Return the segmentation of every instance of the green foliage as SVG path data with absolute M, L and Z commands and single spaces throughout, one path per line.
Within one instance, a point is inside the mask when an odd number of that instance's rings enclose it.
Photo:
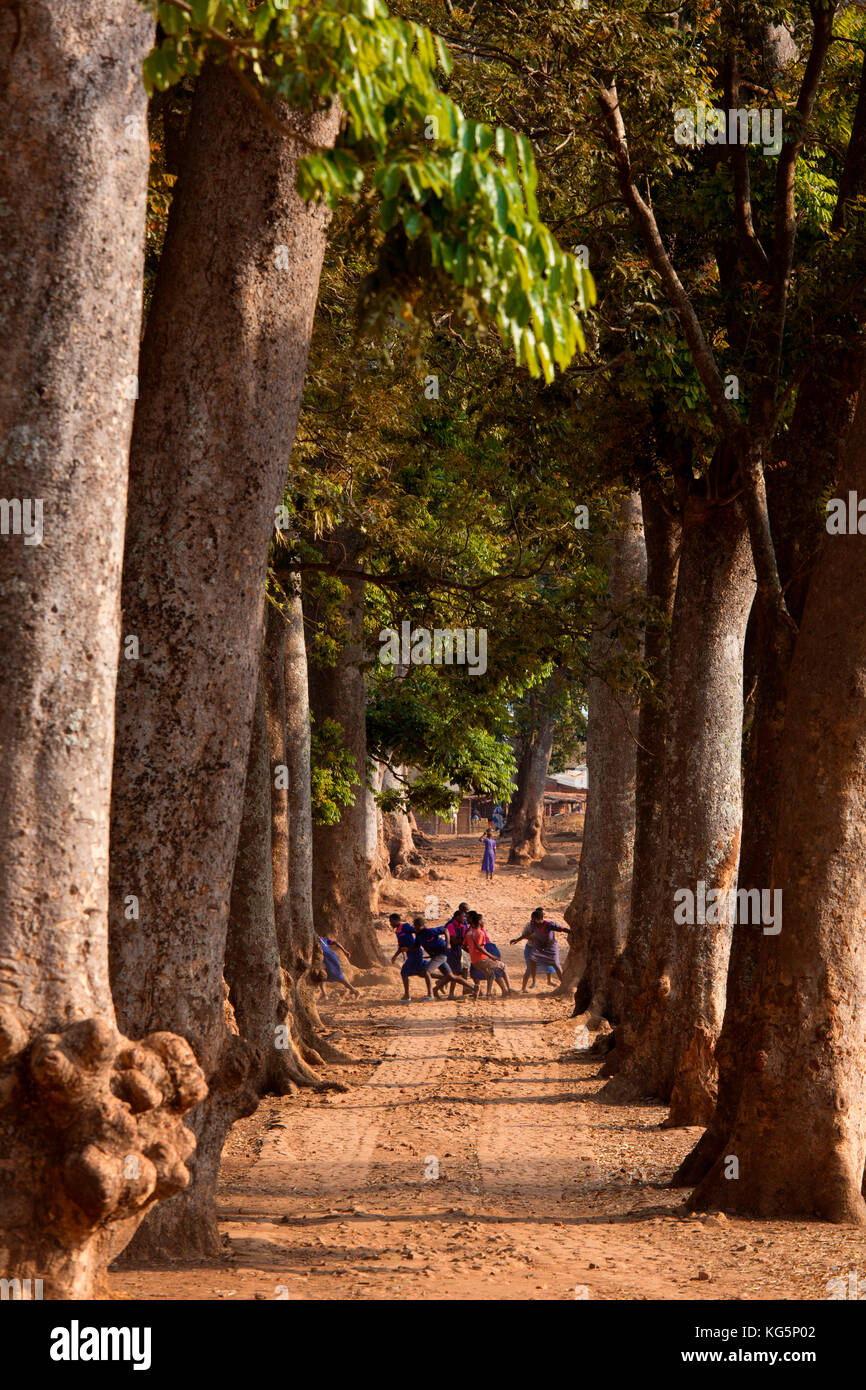
M 311 738 L 311 758 L 312 762 L 311 795 L 314 824 L 327 825 L 339 824 L 343 807 L 354 805 L 355 795 L 354 788 L 360 784 L 352 753 L 344 744 L 342 727 L 334 720 L 326 718 L 317 726 L 313 723 Z
M 439 87 L 438 74 L 448 75 L 452 63 L 445 43 L 422 25 L 392 16 L 382 0 L 323 0 L 312 8 L 298 0 L 270 0 L 253 7 L 237 1 L 144 0 L 159 20 L 163 37 L 145 62 L 145 82 L 152 93 L 197 73 L 208 56 L 223 58 L 268 101 L 278 99 L 297 110 L 339 102 L 345 125 L 337 149 L 312 152 L 300 162 L 298 187 L 303 198 L 321 197 L 333 208 L 344 198 L 359 198 L 369 179 L 379 206 L 379 229 L 386 237 L 398 228 L 405 243 L 425 242 L 431 270 L 447 277 L 461 292 L 464 309 L 483 323 L 492 323 L 532 374 L 550 381 L 585 346 L 579 315 L 595 301 L 592 277 L 557 241 L 539 217 L 536 196 L 538 176 L 530 140 L 512 130 L 466 119 L 460 107 Z

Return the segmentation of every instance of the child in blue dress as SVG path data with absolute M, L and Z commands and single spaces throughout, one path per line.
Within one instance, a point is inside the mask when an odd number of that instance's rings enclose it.
M 336 939 L 320 937 L 326 975 L 326 981 L 320 981 L 320 993 L 325 996 L 325 983 L 340 983 L 355 997 L 360 997 L 360 992 L 345 979 L 340 961 L 335 952 L 339 951 L 349 960 L 349 954 Z
M 495 861 L 496 841 L 494 831 L 489 827 L 480 841 L 484 847 L 481 870 L 489 882 L 493 880 L 495 868 Z
M 410 1003 L 409 981 L 411 976 L 416 975 L 424 979 L 427 999 L 432 998 L 432 988 L 429 970 L 431 962 L 424 954 L 416 929 L 409 922 L 401 922 L 398 913 L 391 913 L 389 919 L 390 925 L 395 932 L 397 941 L 397 948 L 391 959 L 393 965 L 401 954 L 405 957 L 401 972 L 404 992 L 401 1002 Z

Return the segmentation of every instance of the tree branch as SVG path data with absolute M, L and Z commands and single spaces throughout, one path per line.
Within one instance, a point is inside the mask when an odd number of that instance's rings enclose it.
M 632 172 L 625 128 L 615 84 L 607 88 L 599 84 L 596 91 L 596 98 L 603 117 L 604 138 L 613 157 L 622 194 L 636 222 L 653 265 L 660 277 L 669 301 L 676 313 L 700 378 L 707 392 L 715 421 L 722 435 L 739 443 L 743 425 L 725 395 L 724 385 L 709 344 L 706 339 L 694 308 L 665 248 L 654 214 L 637 189 Z

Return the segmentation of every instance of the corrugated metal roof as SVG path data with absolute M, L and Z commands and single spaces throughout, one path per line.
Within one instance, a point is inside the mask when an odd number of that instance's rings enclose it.
M 570 788 L 587 789 L 588 785 L 588 777 L 586 764 L 579 767 L 557 774 L 551 774 L 549 779 L 564 787 Z

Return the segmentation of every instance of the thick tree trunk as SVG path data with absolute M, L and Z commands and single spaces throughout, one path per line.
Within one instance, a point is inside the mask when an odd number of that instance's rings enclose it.
M 670 687 L 664 777 L 664 863 L 647 968 L 630 1023 L 633 1032 L 623 1066 L 602 1093 L 611 1100 L 643 1095 L 671 1101 L 670 1125 L 708 1124 L 716 1094 L 715 1045 L 721 1028 L 730 937 L 726 912 L 718 925 L 697 921 L 701 891 L 727 893 L 736 883 L 741 824 L 742 665 L 745 630 L 756 587 L 745 523 L 737 503 L 716 504 L 692 493 L 686 501 L 670 651 Z M 685 890 L 694 896 L 693 922 L 675 920 Z
M 753 1001 L 750 1050 L 745 1060 L 737 1117 L 722 1154 L 692 1196 L 693 1208 L 716 1207 L 768 1217 L 801 1216 L 866 1225 L 862 1188 L 866 1155 L 866 1011 L 863 1007 L 866 978 L 866 640 L 859 597 L 866 599 L 866 577 L 860 536 L 827 535 L 810 588 L 791 669 L 784 735 L 778 823 L 771 887 L 782 892 L 782 931 L 760 939 L 758 980 Z M 866 493 L 866 402 L 861 402 L 840 492 Z
M 294 189 L 298 145 L 273 131 L 228 67 L 207 67 L 199 79 L 142 351 L 140 399 L 134 424 L 123 592 L 125 630 L 140 640 L 140 659 L 122 663 L 114 770 L 112 844 L 112 971 L 119 1014 L 130 1028 L 172 1027 L 196 1043 L 214 1094 L 195 1118 L 201 1141 L 192 1188 L 141 1229 L 134 1248 L 139 1255 L 216 1254 L 220 1248 L 212 1197 L 226 1127 L 257 1104 L 249 1073 L 256 1063 L 256 1048 L 226 1031 L 223 1006 L 223 959 L 259 662 L 268 545 L 284 486 L 300 403 L 325 238 L 326 214 L 301 203 Z M 281 112 L 306 138 L 325 145 L 336 136 L 337 112 L 300 116 Z M 123 899 L 130 893 L 138 896 L 141 917 L 132 933 L 123 921 Z
M 421 862 L 421 857 L 415 845 L 411 818 L 405 811 L 380 813 L 381 844 L 380 850 L 389 870 L 392 874 L 407 864 Z M 402 785 L 398 777 L 389 767 L 383 766 L 380 790 L 386 791 Z M 406 770 L 401 768 L 397 770 L 402 774 Z
M 647 624 L 643 659 L 653 682 L 652 689 L 643 693 L 640 702 L 636 758 L 635 829 L 629 922 L 626 948 L 612 970 L 610 986 L 610 1016 L 616 1021 L 614 1049 L 605 1062 L 603 1074 L 613 1074 L 620 1066 L 628 1044 L 629 1019 L 648 962 L 654 909 L 660 889 L 660 875 L 664 865 L 662 820 L 665 777 L 665 739 L 669 678 L 669 631 L 675 597 L 681 530 L 679 516 L 657 479 L 650 477 L 641 483 L 641 500 L 647 558 L 647 597 L 655 603 L 658 617 Z
M 186 1042 L 165 1032 L 133 1042 L 118 1032 L 109 988 L 107 941 L 109 806 L 120 617 L 119 600 L 129 441 L 140 325 L 148 151 L 140 67 L 153 27 L 137 3 L 27 2 L 0 12 L 0 202 L 3 207 L 3 331 L 0 337 L 0 490 L 12 519 L 0 546 L 0 1035 L 0 1271 L 5 1279 L 41 1280 L 45 1299 L 88 1298 L 100 1294 L 105 1267 L 153 1203 L 185 1186 L 194 1139 L 180 1117 L 205 1094 L 204 1078 Z
M 318 1084 L 318 1078 L 303 1062 L 292 1037 L 291 986 L 281 967 L 275 924 L 273 859 L 271 848 L 271 774 L 264 680 L 259 683 L 251 737 L 242 821 L 234 870 L 224 968 L 239 1034 L 256 1045 L 262 1057 L 256 1080 L 260 1094 L 292 1094 L 299 1084 Z
M 338 824 L 313 826 L 313 905 L 316 932 L 321 936 L 335 937 L 345 946 L 354 965 L 363 968 L 385 963 L 373 929 L 368 831 L 368 796 L 366 784 L 366 700 L 362 661 L 363 582 L 350 579 L 343 612 L 349 636 L 333 667 L 321 668 L 309 662 L 309 690 L 311 707 L 316 722 L 332 719 L 341 727 L 346 746 L 350 749 L 360 781 L 356 786 L 353 804 L 344 808 Z
M 556 724 L 553 715 L 546 711 L 541 711 L 533 728 L 522 747 L 517 770 L 517 784 L 511 821 L 511 844 L 508 863 L 527 863 L 543 858 L 545 850 L 542 838 L 545 785 L 547 778 Z
M 863 379 L 863 351 L 847 350 L 828 377 L 823 356 L 820 367 L 806 379 L 799 394 L 788 446 L 788 468 L 771 476 L 768 497 L 778 565 L 789 611 L 796 622 L 801 620 L 811 577 L 825 532 L 819 501 L 839 476 L 840 454 L 848 439 Z M 784 731 L 790 669 L 794 647 L 793 633 L 755 605 L 750 636 L 756 654 L 757 682 L 754 712 L 749 733 L 744 793 L 743 838 L 738 887 L 764 889 L 770 882 L 783 775 Z M 753 995 L 758 977 L 761 931 L 749 925 L 737 925 L 733 931 L 724 1021 L 717 1049 L 719 1073 L 717 1104 L 709 1126 L 674 1175 L 673 1185 L 695 1186 L 727 1150 L 739 1106 L 746 1059 L 753 1047 Z
M 610 1013 L 611 974 L 626 942 L 628 929 L 635 819 L 635 787 L 638 707 L 631 693 L 612 684 L 623 650 L 612 615 L 625 609 L 629 598 L 645 584 L 646 560 L 639 495 L 631 492 L 622 502 L 617 533 L 611 541 L 607 601 L 591 638 L 591 662 L 594 673 L 589 681 L 587 741 L 588 792 L 583 844 L 575 898 L 564 916 L 573 930 L 563 986 L 576 985 L 574 1013 L 592 1032 Z

